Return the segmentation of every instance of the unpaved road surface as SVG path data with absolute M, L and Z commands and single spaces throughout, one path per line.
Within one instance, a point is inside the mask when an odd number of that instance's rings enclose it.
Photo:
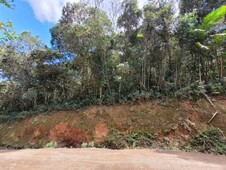
M 226 157 L 224 156 L 206 155 L 202 154 L 190 153 L 167 151 L 161 151 L 144 149 L 138 150 L 118 150 L 96 149 L 43 149 L 33 150 L 29 149 L 25 150 L 5 150 L 0 151 L 0 169 L 3 170 L 72 170 L 76 169 L 80 170 L 112 170 L 122 170 L 120 169 L 131 170 L 148 169 L 155 170 L 222 170 L 226 170 Z

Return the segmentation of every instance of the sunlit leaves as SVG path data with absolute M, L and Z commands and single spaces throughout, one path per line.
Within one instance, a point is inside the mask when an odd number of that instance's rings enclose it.
M 13 31 L 13 25 L 11 21 L 5 22 L 1 22 L 0 20 L 0 31 L 2 34 L 2 36 L 0 36 L 0 43 L 3 43 L 8 41 L 11 40 L 15 39 L 17 35 L 15 31 Z
M 220 34 L 215 34 L 210 36 L 214 41 L 220 43 L 224 41 L 226 41 L 226 33 L 218 33 Z
M 138 35 L 137 33 L 137 38 L 143 38 L 145 36 L 141 33 L 139 33 Z
M 203 29 L 207 30 L 211 28 L 212 27 L 217 24 L 217 22 L 221 20 L 223 21 L 224 18 L 226 14 L 226 5 L 224 5 L 219 8 L 215 10 L 214 10 L 205 17 L 204 17 L 202 22 L 198 27 L 199 29 Z

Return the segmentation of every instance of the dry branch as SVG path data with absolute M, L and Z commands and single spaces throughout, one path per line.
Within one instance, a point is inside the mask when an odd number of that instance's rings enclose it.
M 208 122 L 208 123 L 212 123 L 211 122 L 215 117 L 218 113 L 218 111 L 216 111 Z
M 218 113 L 218 112 L 215 105 L 213 103 L 210 98 L 207 94 L 203 92 L 203 94 L 206 98 L 213 108 L 214 108 L 215 112 L 211 118 L 208 122 L 209 123 L 213 122 L 212 121 Z

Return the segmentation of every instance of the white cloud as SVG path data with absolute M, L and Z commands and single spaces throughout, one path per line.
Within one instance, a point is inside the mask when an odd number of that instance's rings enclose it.
M 36 18 L 38 20 L 41 22 L 51 22 L 56 23 L 60 18 L 62 13 L 62 9 L 64 5 L 68 2 L 79 2 L 79 0 L 27 0 L 27 1 L 30 5 L 32 8 Z M 146 0 L 138 0 L 138 4 L 140 8 L 148 1 Z M 112 0 L 104 0 L 105 4 L 110 4 L 110 1 Z
M 40 21 L 43 22 L 52 22 L 56 23 L 61 16 L 62 12 L 62 7 L 68 2 L 77 2 L 80 0 L 27 0 L 27 1 L 30 5 L 32 8 L 36 18 Z

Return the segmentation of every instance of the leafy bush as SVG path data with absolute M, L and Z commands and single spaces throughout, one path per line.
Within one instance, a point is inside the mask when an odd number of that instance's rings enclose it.
M 221 82 L 209 82 L 205 87 L 205 88 L 207 92 L 207 93 L 212 94 L 220 94 L 225 93 L 225 89 L 226 90 L 224 86 Z
M 187 147 L 187 148 L 191 148 L 196 150 L 200 152 L 209 153 L 213 153 L 222 154 L 226 155 L 226 139 L 221 130 L 217 128 L 210 128 L 200 133 L 196 136 L 191 139 L 190 143 Z
M 202 96 L 205 91 L 205 89 L 199 86 L 198 82 L 195 82 L 193 83 L 188 86 L 184 88 L 182 88 L 175 93 L 175 97 L 178 98 L 183 98 L 196 101 L 197 100 Z

